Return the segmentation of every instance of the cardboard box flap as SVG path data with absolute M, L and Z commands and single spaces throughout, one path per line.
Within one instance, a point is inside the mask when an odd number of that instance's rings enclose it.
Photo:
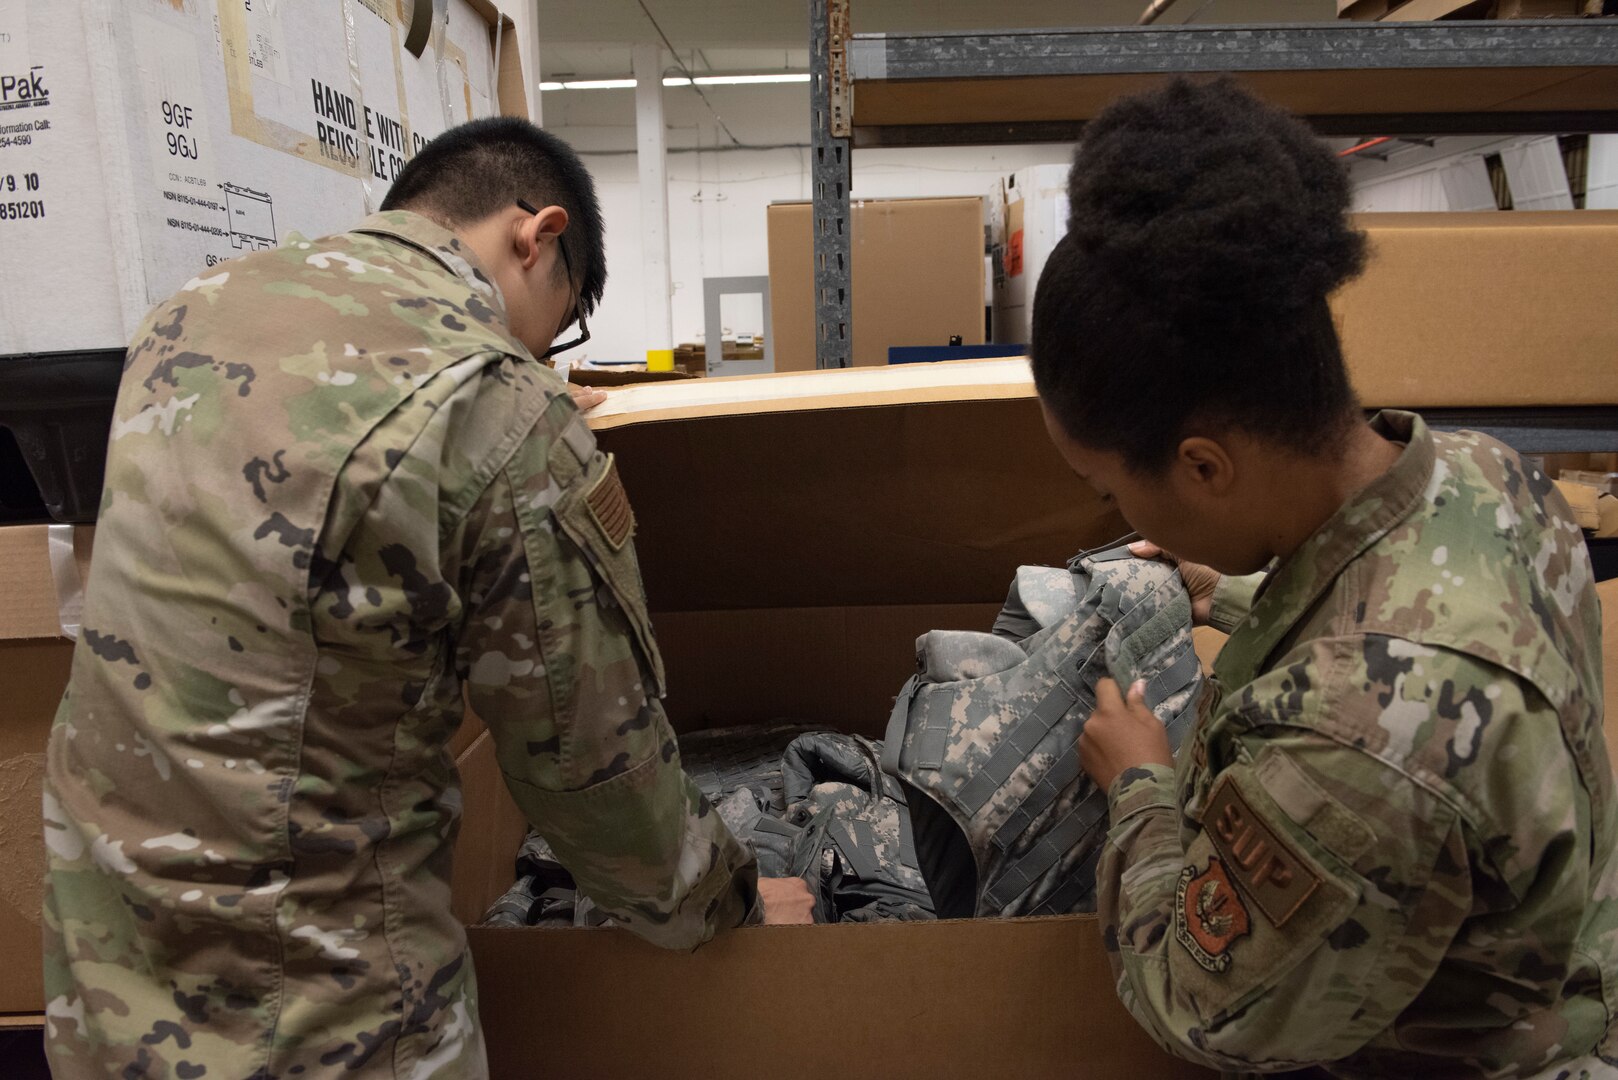
M 713 378 L 671 386 L 652 382 L 617 390 L 589 414 L 590 427 L 598 432 L 629 425 L 669 420 L 773 412 L 798 411 L 991 398 L 1034 398 L 1035 392 L 1028 360 L 1021 358 L 825 370 Z
M 1117 1000 L 1099 925 L 1092 915 L 1067 918 L 755 927 L 724 933 L 692 954 L 661 951 L 617 929 L 532 931 L 474 928 L 468 933 L 482 992 L 480 1006 L 492 1076 L 642 1077 L 694 1078 L 758 1076 L 791 1080 L 826 1077 L 1015 1077 L 1025 1080 L 1064 1077 L 1211 1078 L 1216 1074 L 1166 1055 Z M 634 1004 L 625 1006 L 625 989 L 633 987 Z
M 0 610 L 0 641 L 62 638 L 63 602 L 72 603 L 82 596 L 82 583 L 87 576 L 93 528 L 84 526 L 54 526 L 36 525 L 0 529 Z M 65 575 L 77 570 L 77 582 L 66 576 L 59 584 L 53 572 L 50 547 L 50 528 L 72 531 L 74 566 L 63 571 Z
M 617 454 L 639 525 L 635 542 L 654 611 L 940 604 L 1000 603 L 1019 564 L 1060 564 L 1084 547 L 1106 543 L 1127 531 L 1122 519 L 1068 469 L 1046 437 L 1024 360 L 922 365 L 640 386 L 611 393 L 595 425 L 602 447 Z

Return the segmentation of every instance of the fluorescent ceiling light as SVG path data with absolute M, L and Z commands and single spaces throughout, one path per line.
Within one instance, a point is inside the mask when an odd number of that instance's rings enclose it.
M 764 74 L 696 76 L 694 82 L 699 86 L 806 83 L 810 81 L 809 73 L 795 73 L 780 72 Z M 538 87 L 542 91 L 604 89 L 627 89 L 636 87 L 636 79 L 609 79 L 541 82 Z M 662 85 L 666 87 L 683 87 L 692 85 L 693 80 L 683 77 L 665 77 Z
M 811 76 L 807 73 L 784 73 L 745 75 L 695 76 L 694 83 L 699 86 L 768 84 L 785 83 L 808 83 Z M 687 86 L 692 81 L 682 77 L 664 78 L 664 86 Z
M 541 91 L 559 90 L 622 89 L 636 87 L 636 80 L 630 79 L 611 79 L 589 80 L 558 82 L 541 82 L 540 87 Z

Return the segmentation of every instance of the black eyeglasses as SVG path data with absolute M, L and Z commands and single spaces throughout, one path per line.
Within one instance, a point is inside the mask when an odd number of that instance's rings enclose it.
M 580 333 L 575 339 L 558 344 L 553 343 L 539 359 L 548 359 L 562 352 L 579 346 L 590 340 L 590 335 L 580 301 L 578 289 L 574 279 L 570 260 L 563 235 L 557 233 L 558 248 L 568 280 L 572 297 L 572 312 L 578 324 Z M 516 201 L 519 208 L 537 217 L 540 211 L 525 200 L 520 199 Z

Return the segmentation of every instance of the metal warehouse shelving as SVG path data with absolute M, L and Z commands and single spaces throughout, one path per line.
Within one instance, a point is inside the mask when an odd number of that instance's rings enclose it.
M 810 0 L 816 350 L 819 367 L 845 367 L 851 364 L 850 199 L 852 154 L 855 148 L 1076 141 L 1083 125 L 1112 100 L 1178 73 L 1232 72 L 1260 95 L 1307 119 L 1323 134 L 1417 135 L 1618 132 L 1618 19 L 1240 25 L 1161 25 L 1067 29 L 853 35 L 850 0 Z M 1526 452 L 1618 450 L 1618 407 L 1565 409 L 1430 411 L 1436 425 L 1484 427 Z

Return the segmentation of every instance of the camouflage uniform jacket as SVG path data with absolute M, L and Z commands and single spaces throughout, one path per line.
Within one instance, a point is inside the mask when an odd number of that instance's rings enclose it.
M 1598 1055 L 1618 997 L 1618 808 L 1602 725 L 1599 612 L 1587 552 L 1566 505 L 1545 477 L 1488 436 L 1431 434 L 1417 416 L 1385 411 L 1375 423 L 1383 437 L 1407 444 L 1393 469 L 1353 498 L 1268 577 L 1223 650 L 1196 729 L 1175 771 L 1156 766 L 1125 771 L 1110 792 L 1112 826 L 1100 873 L 1101 915 L 1123 1002 L 1160 1043 L 1182 1057 L 1233 1070 L 1326 1064 L 1337 1076 L 1611 1076 Z
M 49 748 L 45 816 L 49 871 L 45 935 L 49 1056 L 58 1077 L 481 1077 L 485 1071 L 470 955 L 450 907 L 450 861 L 462 797 L 446 744 L 463 716 L 463 693 L 491 730 L 509 790 L 591 896 L 615 918 L 658 944 L 685 949 L 758 914 L 753 863 L 684 775 L 660 699 L 664 681 L 630 537 L 633 519 L 612 459 L 601 454 L 561 382 L 508 333 L 501 294 L 453 234 L 412 213 L 376 214 L 350 233 L 246 256 L 193 280 L 149 316 L 129 351 L 114 423 L 83 634 Z

